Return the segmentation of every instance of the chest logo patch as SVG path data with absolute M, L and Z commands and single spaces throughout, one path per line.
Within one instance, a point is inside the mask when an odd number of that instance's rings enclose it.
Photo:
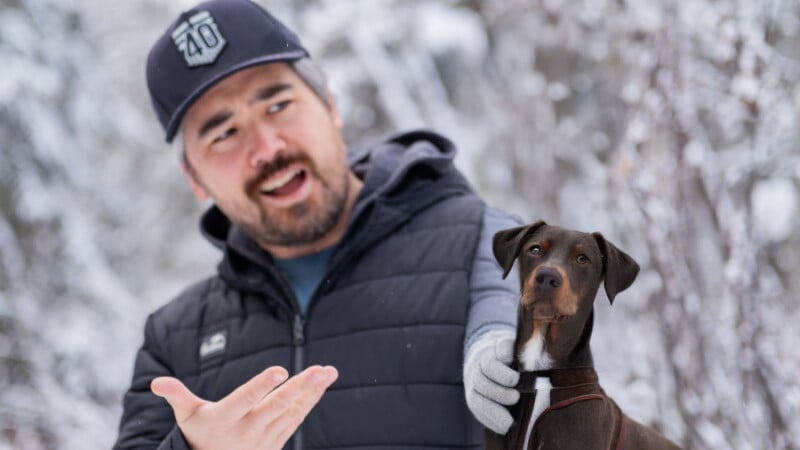
M 200 359 L 205 359 L 222 353 L 225 351 L 227 342 L 227 331 L 219 331 L 207 336 L 202 339 L 199 351 L 199 355 Z

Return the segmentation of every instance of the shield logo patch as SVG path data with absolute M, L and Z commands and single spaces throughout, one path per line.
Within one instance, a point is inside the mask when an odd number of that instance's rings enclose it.
M 213 63 L 223 49 L 226 43 L 209 11 L 200 11 L 176 27 L 171 36 L 178 49 L 183 55 L 187 63 L 191 67 Z

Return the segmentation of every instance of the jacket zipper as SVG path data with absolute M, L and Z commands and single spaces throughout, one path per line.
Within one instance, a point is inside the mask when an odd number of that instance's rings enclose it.
M 304 319 L 301 313 L 295 313 L 294 317 L 293 326 L 294 366 L 294 374 L 301 372 L 304 368 L 304 345 L 305 341 L 304 330 Z
M 293 332 L 292 330 L 294 351 L 293 360 L 293 374 L 295 375 L 299 373 L 303 370 L 304 360 L 304 345 L 305 341 L 304 328 L 304 319 L 302 314 L 298 312 L 295 312 L 293 322 Z M 293 450 L 303 450 L 303 440 L 302 425 L 294 432 L 293 443 Z

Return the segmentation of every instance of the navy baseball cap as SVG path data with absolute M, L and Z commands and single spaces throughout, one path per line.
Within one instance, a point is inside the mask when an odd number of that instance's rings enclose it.
M 289 62 L 309 56 L 296 34 L 262 8 L 249 0 L 212 0 L 198 5 L 180 15 L 157 41 L 151 49 L 147 59 L 146 72 L 147 83 L 153 106 L 166 134 L 166 142 L 172 142 L 185 113 L 194 101 L 217 82 L 237 71 L 256 65 L 281 61 Z

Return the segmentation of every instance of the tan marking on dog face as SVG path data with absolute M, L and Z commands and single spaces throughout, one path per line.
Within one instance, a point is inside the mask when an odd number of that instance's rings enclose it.
M 595 248 L 587 248 L 583 245 L 577 244 L 570 250 L 570 261 L 575 261 L 582 255 L 590 258 L 590 261 L 595 260 L 601 262 L 602 258 L 595 246 Z M 594 290 L 596 289 L 596 285 L 600 282 L 598 278 L 596 282 L 587 282 L 579 283 L 575 288 L 574 292 L 577 298 L 583 298 L 590 294 Z M 594 277 L 599 277 L 599 269 L 597 274 L 589 279 L 597 279 Z
M 575 291 L 570 279 L 563 267 L 550 264 L 546 264 L 536 267 L 525 280 L 521 300 L 523 307 L 532 311 L 533 319 L 547 321 L 561 321 L 566 320 L 577 313 L 581 295 Z M 537 287 L 536 277 L 546 270 L 555 271 L 560 277 L 560 286 L 547 288 Z

